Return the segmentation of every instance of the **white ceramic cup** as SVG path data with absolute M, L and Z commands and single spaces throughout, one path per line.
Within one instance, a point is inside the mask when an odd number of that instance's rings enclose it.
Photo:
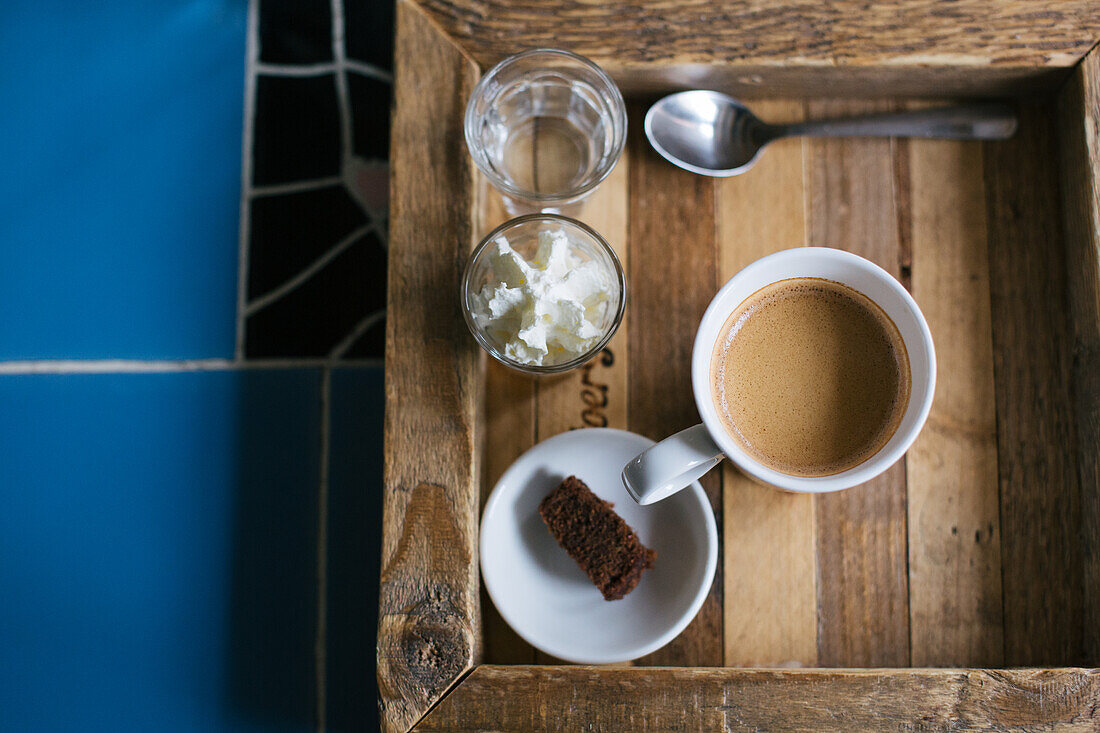
M 791 492 L 824 493 L 848 488 L 864 483 L 885 471 L 907 451 L 922 428 L 931 407 L 936 377 L 936 363 L 931 333 L 921 311 L 907 290 L 886 271 L 862 257 L 840 250 L 821 247 L 800 247 L 775 253 L 754 262 L 736 274 L 719 291 L 706 310 L 696 334 L 692 357 L 692 388 L 702 423 L 673 435 L 635 457 L 622 471 L 622 480 L 629 494 L 641 505 L 651 504 L 678 492 L 727 457 L 743 472 L 760 483 Z M 845 284 L 876 302 L 897 326 L 908 352 L 911 376 L 911 390 L 908 406 L 894 434 L 880 450 L 855 467 L 833 475 L 817 477 L 794 476 L 774 470 L 753 459 L 723 427 L 712 396 L 711 367 L 714 346 L 730 314 L 753 293 L 770 284 L 786 279 L 804 277 L 821 278 Z

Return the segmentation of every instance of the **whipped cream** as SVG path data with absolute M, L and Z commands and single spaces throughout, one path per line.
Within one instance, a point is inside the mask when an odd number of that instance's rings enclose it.
M 594 260 L 583 261 L 573 253 L 569 238 L 562 229 L 539 231 L 535 258 L 529 262 L 512 248 L 503 236 L 492 241 L 488 254 L 492 275 L 489 282 L 474 298 L 473 314 L 477 325 L 499 344 L 505 356 L 518 363 L 542 366 L 560 364 L 580 356 L 593 348 L 604 335 L 607 325 L 606 312 L 616 300 L 617 284 L 610 273 Z

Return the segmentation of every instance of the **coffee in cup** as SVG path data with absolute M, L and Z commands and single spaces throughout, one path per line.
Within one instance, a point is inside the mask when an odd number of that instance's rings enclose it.
M 911 387 L 909 358 L 899 329 L 881 308 L 863 294 L 837 281 L 803 277 L 782 280 L 765 286 L 745 299 L 730 315 L 719 332 L 711 361 L 712 395 L 723 429 L 756 461 L 786 475 L 812 477 L 833 475 L 858 465 L 879 451 L 897 430 L 908 404 Z

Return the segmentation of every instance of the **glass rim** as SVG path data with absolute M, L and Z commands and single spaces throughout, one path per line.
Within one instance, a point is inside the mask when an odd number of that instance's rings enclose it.
M 485 351 L 499 362 L 512 369 L 532 375 L 547 375 L 569 371 L 583 365 L 597 356 L 616 333 L 625 315 L 626 297 L 626 281 L 621 262 L 611 246 L 599 233 L 585 223 L 564 215 L 549 213 L 532 213 L 513 218 L 501 224 L 485 235 L 471 253 L 463 272 L 461 291 L 461 303 L 464 319 L 470 332 Z M 588 351 L 566 362 L 542 366 L 521 363 L 508 358 L 488 338 L 474 321 L 469 302 L 474 265 L 487 247 L 496 237 L 508 230 L 533 221 L 551 221 L 576 227 L 593 239 L 601 250 L 609 256 L 614 267 L 620 293 L 618 307 L 613 320 L 603 337 Z
M 589 193 L 605 180 L 615 168 L 625 148 L 628 123 L 625 104 L 621 91 L 607 72 L 588 58 L 567 50 L 550 48 L 537 48 L 520 52 L 507 57 L 496 63 L 478 80 L 467 102 L 464 117 L 464 135 L 468 150 L 476 166 L 496 188 L 515 198 L 543 203 L 564 204 L 571 203 Z M 482 97 L 489 84 L 502 70 L 520 60 L 538 55 L 549 55 L 561 57 L 577 62 L 595 73 L 612 92 L 612 118 L 616 117 L 616 111 L 621 114 L 622 124 L 613 141 L 613 155 L 609 156 L 611 163 L 590 181 L 581 186 L 559 193 L 548 194 L 528 191 L 511 184 L 486 166 L 473 151 L 476 147 L 474 139 L 475 101 Z

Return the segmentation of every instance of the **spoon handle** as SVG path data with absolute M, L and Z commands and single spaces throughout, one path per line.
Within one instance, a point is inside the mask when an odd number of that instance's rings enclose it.
M 833 120 L 812 121 L 783 125 L 768 125 L 768 139 L 793 136 L 836 137 L 904 137 L 991 140 L 999 140 L 1011 137 L 1017 129 L 1017 117 L 1012 107 L 1003 103 L 975 103 L 960 106 L 895 113 L 888 113 Z

